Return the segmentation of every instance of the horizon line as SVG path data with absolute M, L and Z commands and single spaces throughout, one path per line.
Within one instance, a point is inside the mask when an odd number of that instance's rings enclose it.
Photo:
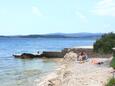
M 23 36 L 36 35 L 50 35 L 54 34 L 53 35 L 57 34 L 61 35 L 59 34 L 81 34 L 79 33 L 84 34 L 82 33 L 86 34 L 84 33 L 88 34 L 86 33 L 93 34 L 99 34 L 112 33 L 110 32 L 83 32 L 71 33 L 66 33 L 60 32 L 57 32 L 53 33 L 43 33 L 33 34 L 35 33 L 29 34 L 11 34 L 5 35 L 7 34 L 2 35 L 4 34 L 0 35 L 1 36 Z M 113 33 L 114 33 L 114 32 L 113 31 Z

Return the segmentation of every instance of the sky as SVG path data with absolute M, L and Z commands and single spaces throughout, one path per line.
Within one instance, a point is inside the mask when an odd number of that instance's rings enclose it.
M 115 32 L 115 0 L 0 0 L 0 35 L 18 35 L 37 34 L 56 33 L 72 33 L 87 32 L 96 33 Z

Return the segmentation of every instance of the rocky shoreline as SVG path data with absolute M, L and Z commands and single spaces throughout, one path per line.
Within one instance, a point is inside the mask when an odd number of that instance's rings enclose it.
M 112 54 L 101 54 L 93 52 L 93 47 L 91 46 L 84 46 L 86 47 L 80 46 L 82 47 L 68 48 L 64 48 L 63 50 L 59 51 L 43 51 L 40 55 L 38 51 L 37 53 L 39 54 L 24 53 L 23 53 L 20 55 L 12 55 L 16 58 L 20 58 L 24 59 L 31 58 L 63 58 L 67 53 L 72 51 L 73 52 L 78 54 L 79 53 L 83 51 L 87 53 L 90 59 L 91 58 L 108 58 L 112 56 Z
M 113 71 L 112 68 L 109 67 L 109 64 L 111 60 L 111 58 L 107 58 L 112 56 L 110 55 L 105 56 L 103 55 L 99 55 L 92 53 L 91 53 L 92 48 L 88 49 L 90 48 L 68 48 L 70 49 L 66 49 L 62 52 L 66 52 L 66 54 L 65 54 L 63 59 L 62 64 L 60 67 L 50 74 L 47 75 L 47 76 L 40 78 L 42 79 L 36 80 L 35 81 L 35 86 L 105 86 L 106 83 L 108 79 L 112 76 L 111 72 Z M 89 58 L 89 60 L 83 63 L 82 64 L 76 61 L 78 53 L 79 52 L 82 50 L 86 50 L 84 51 L 87 52 L 89 56 L 93 56 Z M 99 61 L 101 61 L 104 63 L 100 65 L 96 64 L 92 64 L 92 60 L 94 60 L 95 59 Z

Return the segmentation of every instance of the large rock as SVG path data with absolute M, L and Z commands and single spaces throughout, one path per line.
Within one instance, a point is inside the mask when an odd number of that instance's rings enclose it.
M 67 53 L 66 53 L 64 57 L 65 60 L 63 61 L 67 62 L 71 62 L 77 60 L 78 54 L 72 51 Z

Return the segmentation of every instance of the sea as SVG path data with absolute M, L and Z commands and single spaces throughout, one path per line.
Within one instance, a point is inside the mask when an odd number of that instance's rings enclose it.
M 17 59 L 12 56 L 15 54 L 28 53 L 32 53 L 37 54 L 38 50 L 41 54 L 44 51 L 58 51 L 63 49 L 66 48 L 74 47 L 79 46 L 86 46 L 93 45 L 96 39 L 87 38 L 89 39 L 81 38 L 14 38 L 16 37 L 8 38 L 0 37 L 0 86 L 34 86 L 34 82 L 35 80 L 40 78 L 53 71 L 59 66 L 59 62 L 57 62 L 50 60 L 38 59 Z

